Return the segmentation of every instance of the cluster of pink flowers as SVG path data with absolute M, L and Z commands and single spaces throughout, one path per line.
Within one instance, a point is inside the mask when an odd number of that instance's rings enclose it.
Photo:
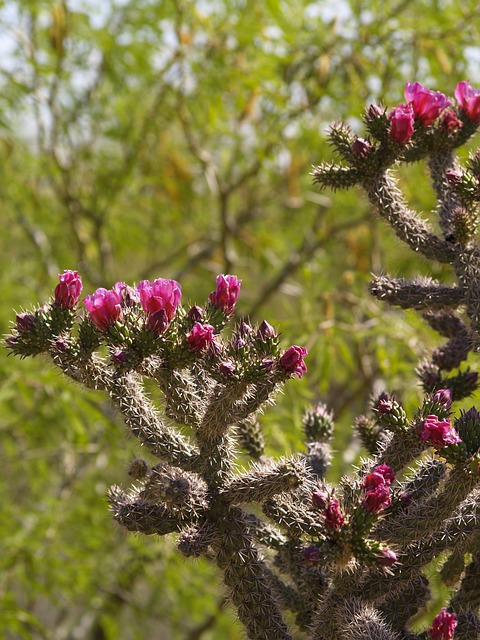
M 432 125 L 443 112 L 441 127 L 447 131 L 454 131 L 463 125 L 453 109 L 448 109 L 452 103 L 443 93 L 430 90 L 417 82 L 407 83 L 404 94 L 407 103 L 393 108 L 389 115 L 390 125 L 390 137 L 399 144 L 405 144 L 413 137 L 415 121 L 424 126 Z M 469 120 L 475 123 L 480 123 L 480 91 L 473 89 L 466 80 L 458 83 L 454 94 L 461 112 L 465 114 Z
M 322 490 L 317 490 L 312 495 L 312 505 L 316 508 L 322 510 L 322 514 L 325 519 L 325 524 L 329 529 L 336 530 L 340 529 L 343 525 L 345 521 L 345 518 L 341 512 L 339 500 L 335 497 Z
M 387 465 L 382 464 L 375 467 L 374 471 L 366 475 L 363 482 L 363 496 L 362 505 L 365 510 L 370 513 L 377 514 L 387 508 L 391 505 L 390 489 L 389 488 L 395 477 L 394 471 Z
M 453 640 L 456 626 L 458 624 L 455 613 L 449 613 L 443 608 L 440 613 L 435 617 L 429 631 L 429 636 L 430 640 Z
M 131 309 L 141 307 L 145 315 L 145 328 L 157 336 L 164 334 L 176 314 L 183 294 L 180 285 L 176 280 L 160 278 L 152 281 L 141 280 L 134 289 L 123 282 L 117 282 L 112 289 L 99 288 L 92 294 L 86 297 L 83 302 L 92 323 L 102 332 L 106 332 L 118 322 L 125 321 Z M 186 335 L 187 348 L 193 352 L 199 352 L 209 347 L 220 349 L 219 345 L 215 341 L 215 327 L 203 320 L 208 309 L 193 305 L 188 312 L 188 318 L 194 323 L 191 329 Z M 241 280 L 235 276 L 230 274 L 216 276 L 216 288 L 209 296 L 209 304 L 215 309 L 220 311 L 228 317 L 233 313 L 240 292 Z M 73 310 L 79 300 L 82 289 L 82 280 L 76 271 L 65 270 L 59 277 L 59 282 L 54 293 L 54 305 L 65 310 Z M 276 365 L 286 374 L 302 377 L 307 370 L 304 360 L 308 350 L 300 346 L 294 345 L 284 351 L 277 363 L 274 358 L 265 358 L 262 365 L 268 370 L 274 369 Z M 276 339 L 278 334 L 271 325 L 263 320 L 256 334 L 256 340 L 265 344 Z M 35 321 L 34 315 L 24 313 L 17 315 L 17 329 L 19 333 L 25 333 L 31 330 Z M 221 362 L 220 371 L 226 377 L 231 376 L 236 369 L 235 363 L 229 361 Z M 246 342 L 242 335 L 249 335 L 253 329 L 243 322 L 237 346 L 245 346 Z M 127 360 L 126 351 L 120 350 L 113 354 L 113 361 L 119 366 Z
M 440 420 L 436 415 L 429 415 L 427 418 L 417 425 L 417 433 L 422 441 L 430 444 L 437 449 L 443 448 L 449 445 L 461 442 L 461 439 L 455 429 L 451 424 L 449 419 Z

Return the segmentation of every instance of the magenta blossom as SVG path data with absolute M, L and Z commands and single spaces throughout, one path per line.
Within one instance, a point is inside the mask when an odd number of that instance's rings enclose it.
M 458 83 L 454 93 L 456 99 L 461 109 L 473 123 L 480 123 L 480 90 L 476 90 L 471 87 L 468 81 L 463 81 Z
M 344 523 L 345 519 L 340 510 L 340 504 L 337 498 L 331 497 L 328 505 L 324 511 L 323 514 L 325 518 L 325 523 L 327 527 L 331 529 L 336 530 L 342 527 Z
M 214 338 L 213 335 L 214 331 L 214 327 L 208 324 L 203 324 L 196 322 L 192 328 L 191 332 L 187 336 L 187 340 L 188 348 L 192 351 L 199 351 L 212 343 Z
M 455 629 L 457 625 L 456 614 L 454 613 L 449 613 L 443 608 L 440 613 L 435 617 L 429 631 L 430 640 L 453 640 Z
M 152 282 L 147 280 L 143 280 L 137 284 L 136 289 L 140 298 L 140 302 L 144 311 L 148 315 L 152 315 L 161 310 L 165 312 L 168 321 L 171 321 L 175 314 L 181 298 L 182 293 L 180 284 L 174 280 L 162 279 L 157 279 Z
M 84 299 L 84 304 L 89 314 L 91 321 L 102 331 L 106 331 L 122 316 L 122 306 L 121 308 L 122 297 L 120 293 L 114 289 L 110 290 L 99 288 L 92 295 L 88 296 Z
M 59 280 L 59 284 L 56 286 L 54 294 L 54 305 L 66 310 L 74 308 L 78 302 L 82 289 L 82 281 L 77 271 L 65 270 L 63 273 L 58 275 Z
M 390 135 L 393 140 L 399 144 L 406 144 L 411 138 L 414 132 L 414 120 L 415 116 L 413 108 L 409 105 L 404 105 L 402 104 L 392 110 L 389 116 L 390 124 Z
M 293 345 L 287 349 L 281 357 L 279 361 L 280 366 L 284 372 L 298 375 L 300 379 L 307 370 L 307 368 L 303 359 L 308 353 L 306 349 L 300 346 Z
M 379 474 L 383 476 L 385 485 L 388 486 L 392 483 L 395 477 L 395 473 L 391 467 L 385 464 L 375 466 L 374 473 Z
M 384 484 L 380 484 L 372 489 L 366 490 L 362 503 L 362 505 L 365 510 L 370 513 L 377 514 L 387 508 L 391 505 L 391 501 L 389 488 Z M 368 474 L 371 475 L 378 475 L 376 474 Z
M 432 124 L 438 117 L 442 111 L 448 107 L 451 103 L 449 99 L 444 94 L 430 90 L 416 81 L 415 83 L 407 83 L 404 94 L 406 100 L 412 107 L 416 117 L 425 126 Z
M 461 439 L 455 429 L 451 424 L 449 419 L 441 420 L 435 415 L 429 415 L 426 419 L 417 426 L 417 433 L 422 441 L 423 442 L 427 442 L 437 448 L 442 448 L 451 444 L 455 444 L 461 442 Z
M 223 311 L 227 315 L 231 315 L 233 312 L 239 295 L 241 283 L 242 281 L 234 275 L 218 275 L 216 279 L 216 290 L 209 295 L 209 301 L 212 305 L 214 307 Z

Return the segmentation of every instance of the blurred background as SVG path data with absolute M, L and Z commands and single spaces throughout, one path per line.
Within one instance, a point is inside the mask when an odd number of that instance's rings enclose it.
M 303 450 L 301 420 L 306 406 L 323 399 L 334 410 L 337 427 L 330 480 L 338 479 L 362 453 L 351 429 L 354 416 L 367 410 L 370 395 L 387 387 L 414 409 L 420 395 L 413 368 L 434 343 L 434 336 L 413 313 L 389 309 L 368 296 L 370 272 L 407 276 L 423 272 L 448 283 L 448 267 L 428 264 L 401 246 L 390 231 L 374 217 L 360 192 L 321 193 L 312 186 L 311 167 L 332 156 L 324 136 L 330 122 L 344 118 L 360 134 L 362 109 L 370 103 L 400 104 L 406 81 L 417 81 L 450 95 L 460 79 L 480 87 L 480 29 L 477 0 L 336 0 L 196 0 L 5 0 L 0 3 L 0 235 L 1 331 L 7 333 L 14 314 L 48 299 L 63 269 L 77 269 L 83 277 L 85 295 L 102 286 L 162 277 L 180 280 L 185 299 L 203 304 L 219 273 L 232 273 L 244 279 L 237 314 L 259 322 L 264 318 L 282 332 L 282 345 L 299 344 L 308 347 L 308 375 L 287 385 L 276 406 L 261 418 L 271 456 Z M 241 639 L 242 633 L 218 588 L 220 576 L 203 561 L 187 561 L 176 553 L 174 540 L 125 536 L 112 522 L 104 496 L 110 483 L 127 483 L 128 462 L 140 451 L 103 395 L 89 393 L 62 378 L 44 359 L 15 360 L 0 352 L 0 542 L 0 637 L 8 639 L 83 640 L 200 640 Z M 406 195 L 413 206 L 429 214 L 435 202 L 422 165 L 402 170 Z

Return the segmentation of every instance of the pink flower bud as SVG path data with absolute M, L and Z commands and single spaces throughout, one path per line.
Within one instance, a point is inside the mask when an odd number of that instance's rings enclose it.
M 303 558 L 308 562 L 315 564 L 320 561 L 320 551 L 315 545 L 311 545 L 304 548 L 303 551 Z
M 404 94 L 406 100 L 412 107 L 416 117 L 422 124 L 426 126 L 433 123 L 437 119 L 441 112 L 451 104 L 450 101 L 444 94 L 430 90 L 416 81 L 415 83 L 407 83 Z
M 200 307 L 196 305 L 194 305 L 189 309 L 188 313 L 188 317 L 189 319 L 195 321 L 193 322 L 198 322 L 202 319 L 204 314 L 204 310 Z
M 434 393 L 432 400 L 446 410 L 450 409 L 452 402 L 452 389 L 441 389 Z
M 382 566 L 389 567 L 397 563 L 397 555 L 391 550 L 387 548 L 383 548 L 377 556 L 377 562 Z
M 400 105 L 392 110 L 389 117 L 390 121 L 390 135 L 393 140 L 399 144 L 406 144 L 411 138 L 414 132 L 414 113 L 413 108 L 409 105 Z
M 157 279 L 152 282 L 145 280 L 138 283 L 136 289 L 139 295 L 141 304 L 143 309 L 148 316 L 161 310 L 165 311 L 168 321 L 171 321 L 175 314 L 182 295 L 180 284 L 174 280 L 162 279 Z
M 325 518 L 325 523 L 327 527 L 331 529 L 336 530 L 342 527 L 344 523 L 345 519 L 340 510 L 340 505 L 338 499 L 332 496 L 328 505 L 324 511 L 323 514 Z
M 233 275 L 218 275 L 216 279 L 216 290 L 210 294 L 209 301 L 212 305 L 214 307 L 223 311 L 227 315 L 231 315 L 233 312 L 239 295 L 241 283 L 242 281 Z
M 68 345 L 67 341 L 63 338 L 58 338 L 55 342 L 55 346 L 58 351 L 62 353 L 65 353 L 68 349 Z
M 147 329 L 159 337 L 163 332 L 164 333 L 168 326 L 169 322 L 167 314 L 164 309 L 160 309 L 153 313 L 148 315 L 147 322 Z
M 56 286 L 54 294 L 54 305 L 66 310 L 74 308 L 78 302 L 82 289 L 82 281 L 77 271 L 65 270 L 63 274 L 59 274 L 59 284 Z
M 121 294 L 114 290 L 107 290 L 103 288 L 99 288 L 92 295 L 88 296 L 84 299 L 84 304 L 89 314 L 91 321 L 102 331 L 107 331 L 120 318 L 122 313 L 121 300 Z
M 462 181 L 462 174 L 458 171 L 451 169 L 447 171 L 446 170 L 445 176 L 450 187 L 454 188 L 458 186 Z
M 239 327 L 239 333 L 244 336 L 250 335 L 251 334 L 253 330 L 251 326 L 245 322 L 242 322 Z
M 35 316 L 31 314 L 24 312 L 25 313 L 20 313 L 16 315 L 16 328 L 19 333 L 28 333 L 33 327 L 35 323 Z
M 112 355 L 112 360 L 115 365 L 120 366 L 125 365 L 128 359 L 128 357 L 127 352 L 123 350 L 116 350 Z
M 447 109 L 442 115 L 440 125 L 441 129 L 447 133 L 454 133 L 464 125 L 459 119 L 453 109 Z
M 372 144 L 368 141 L 362 138 L 357 138 L 352 145 L 352 151 L 355 157 L 359 158 L 366 157 L 372 148 Z
M 440 613 L 435 617 L 429 630 L 429 634 L 430 640 L 453 640 L 455 629 L 457 625 L 456 614 L 454 613 L 449 613 L 443 608 Z
M 189 349 L 196 352 L 201 350 L 213 342 L 214 327 L 208 324 L 204 325 L 196 322 L 191 331 L 187 336 L 187 344 Z
M 226 377 L 230 377 L 235 371 L 236 367 L 234 363 L 230 361 L 225 361 L 220 363 L 219 368 L 221 374 Z
M 275 330 L 268 322 L 264 320 L 260 325 L 258 329 L 256 337 L 262 342 L 266 342 L 278 336 Z
M 379 473 L 374 472 L 366 475 L 363 481 L 363 486 L 364 490 L 369 491 L 373 490 L 379 486 L 385 486 L 385 480 L 383 476 Z
M 461 439 L 453 426 L 451 426 L 449 419 L 441 420 L 440 421 L 436 415 L 429 415 L 426 419 L 417 426 L 417 433 L 422 441 L 423 442 L 427 442 L 436 448 L 442 448 L 451 444 L 455 444 L 461 442 Z
M 300 346 L 293 345 L 283 353 L 279 361 L 280 366 L 284 372 L 298 375 L 300 379 L 307 370 L 307 368 L 303 359 L 308 353 L 306 349 Z
M 329 500 L 329 494 L 325 491 L 319 489 L 312 494 L 312 504 L 314 508 L 323 510 L 327 507 Z
M 136 291 L 125 283 L 123 282 L 116 282 L 113 288 L 115 291 L 121 295 L 122 302 L 122 306 L 127 307 L 134 307 L 139 301 Z
M 473 123 L 480 123 L 480 90 L 476 90 L 471 87 L 468 81 L 462 81 L 457 84 L 454 95 L 461 109 Z
M 368 109 L 367 112 L 367 116 L 370 121 L 372 121 L 380 117 L 385 113 L 385 109 L 377 105 L 373 104 L 371 104 Z

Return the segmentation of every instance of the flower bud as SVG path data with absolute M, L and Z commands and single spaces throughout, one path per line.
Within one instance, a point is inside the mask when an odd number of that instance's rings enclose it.
M 189 319 L 195 322 L 199 322 L 203 317 L 204 313 L 204 311 L 200 306 L 194 305 L 189 309 L 188 314 L 187 313 Z
M 147 329 L 159 337 L 163 332 L 164 333 L 168 326 L 169 322 L 167 314 L 164 309 L 160 309 L 153 313 L 148 315 L 147 322 Z
M 319 549 L 315 545 L 311 545 L 307 547 L 304 547 L 303 552 L 303 558 L 307 561 L 315 564 L 319 562 L 321 557 Z
M 67 341 L 63 338 L 58 338 L 55 342 L 55 347 L 59 352 L 64 353 L 68 350 L 68 345 Z
M 123 350 L 116 350 L 112 355 L 112 360 L 115 365 L 120 366 L 125 365 L 128 359 L 127 351 Z
M 385 112 L 385 110 L 381 107 L 377 105 L 373 104 L 371 104 L 368 109 L 367 112 L 367 116 L 370 121 L 374 120 L 382 116 Z
M 226 377 L 230 377 L 235 371 L 236 367 L 234 363 L 230 361 L 225 361 L 220 363 L 219 368 L 221 374 Z
M 24 312 L 25 313 L 20 313 L 16 315 L 16 328 L 19 333 L 27 333 L 32 330 L 35 323 L 35 316 L 31 314 Z
M 312 504 L 314 508 L 323 510 L 327 507 L 329 500 L 329 494 L 324 490 L 319 490 L 315 491 L 312 495 Z
M 63 274 L 59 274 L 59 284 L 56 286 L 54 294 L 54 305 L 66 310 L 73 309 L 78 302 L 82 289 L 82 281 L 77 271 L 65 270 Z
M 368 141 L 362 138 L 357 138 L 352 145 L 352 151 L 355 157 L 359 158 L 366 157 L 373 147 L 373 145 Z
M 389 567 L 393 565 L 398 562 L 397 555 L 393 551 L 387 548 L 383 548 L 377 556 L 377 562 L 382 566 Z
M 400 105 L 393 109 L 389 115 L 390 125 L 390 135 L 393 140 L 399 144 L 406 144 L 411 138 L 414 132 L 414 111 L 410 105 Z
M 278 336 L 275 330 L 267 321 L 263 320 L 259 327 L 256 335 L 257 339 L 263 342 L 266 342 Z
M 325 523 L 328 528 L 335 530 L 339 529 L 343 526 L 345 519 L 340 510 L 340 504 L 337 498 L 331 497 L 328 505 L 324 511 Z
M 233 313 L 239 295 L 241 283 L 242 281 L 233 275 L 218 275 L 216 279 L 216 290 L 210 294 L 209 301 L 213 307 L 222 310 L 226 315 L 230 315 Z
M 450 409 L 452 402 L 452 389 L 441 389 L 434 393 L 432 400 L 441 407 L 446 410 Z

